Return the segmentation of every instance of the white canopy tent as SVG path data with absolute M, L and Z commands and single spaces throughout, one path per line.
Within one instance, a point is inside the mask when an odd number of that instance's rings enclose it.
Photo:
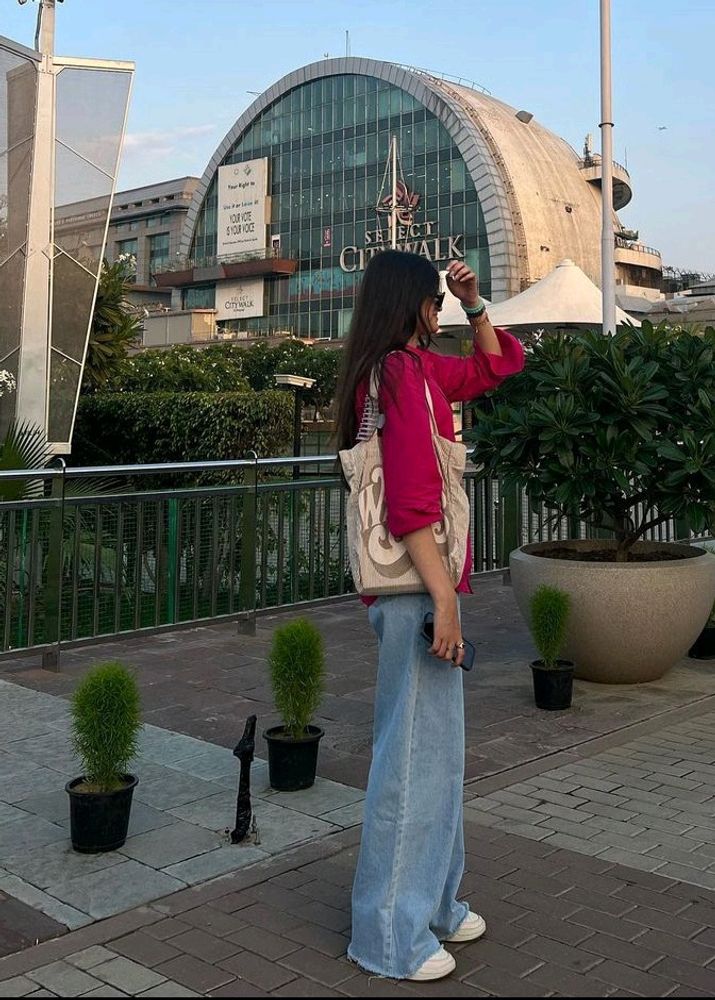
M 577 326 L 598 329 L 602 324 L 602 298 L 600 290 L 572 260 L 566 259 L 557 264 L 552 272 L 518 295 L 489 307 L 489 315 L 494 326 L 513 328 L 534 329 Z M 640 322 L 621 309 L 616 308 L 616 320 L 618 325 L 628 323 L 639 326 Z

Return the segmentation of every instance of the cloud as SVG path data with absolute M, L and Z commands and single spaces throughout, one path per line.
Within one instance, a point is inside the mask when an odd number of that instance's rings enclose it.
M 212 124 L 190 126 L 179 126 L 169 130 L 138 132 L 127 133 L 124 140 L 124 153 L 135 155 L 150 154 L 154 156 L 165 156 L 176 152 L 186 141 L 199 136 L 207 135 L 215 131 L 216 126 Z

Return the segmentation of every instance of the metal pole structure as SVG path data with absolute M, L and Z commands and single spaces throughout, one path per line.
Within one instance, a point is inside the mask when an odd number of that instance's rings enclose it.
M 291 590 L 293 603 L 297 603 L 299 599 L 300 545 L 300 495 L 297 483 L 300 475 L 300 464 L 293 466 L 292 474 L 293 486 L 291 493 Z M 300 388 L 296 388 L 294 399 L 293 453 L 296 458 L 300 457 L 301 449 L 302 414 L 302 396 Z
M 391 143 L 391 242 L 391 248 L 394 250 L 397 246 L 397 137 L 393 135 Z
M 301 449 L 302 415 L 302 396 L 300 388 L 296 388 L 294 395 L 294 413 L 293 436 L 293 451 L 294 457 L 300 457 Z M 296 480 L 300 477 L 300 465 L 293 466 L 293 479 Z
M 36 121 L 33 146 L 22 328 L 19 361 L 16 413 L 17 422 L 27 422 L 38 428 L 47 437 L 49 410 L 50 355 L 49 332 L 50 327 L 54 176 L 55 82 L 53 66 L 55 23 L 55 0 L 41 0 L 37 32 L 42 60 L 38 67 Z
M 602 312 L 603 334 L 615 333 L 616 327 L 615 275 L 613 209 L 613 139 L 611 67 L 611 13 L 610 0 L 600 0 L 600 15 L 601 89 L 601 181 L 602 203 L 602 256 L 601 267 L 602 291 Z

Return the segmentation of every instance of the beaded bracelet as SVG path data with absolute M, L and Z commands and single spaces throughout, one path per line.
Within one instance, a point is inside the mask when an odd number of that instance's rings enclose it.
M 462 303 L 462 309 L 469 318 L 479 318 L 486 310 L 486 305 L 483 300 L 480 299 L 478 305 L 474 306 L 466 306 Z

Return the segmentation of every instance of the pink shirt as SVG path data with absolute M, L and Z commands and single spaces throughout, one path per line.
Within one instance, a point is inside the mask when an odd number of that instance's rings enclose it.
M 442 519 L 441 503 L 442 481 L 431 441 L 430 421 L 424 391 L 425 378 L 431 391 L 437 425 L 442 436 L 455 441 L 451 403 L 471 400 L 496 387 L 507 377 L 522 370 L 524 366 L 524 352 L 520 341 L 503 329 L 496 329 L 503 356 L 486 353 L 476 346 L 472 355 L 465 358 L 440 355 L 428 350 L 413 348 L 390 354 L 385 363 L 385 377 L 394 388 L 380 392 L 380 405 L 385 417 L 381 438 L 388 525 L 390 532 L 398 538 Z M 457 591 L 470 592 L 469 577 L 472 567 L 471 546 L 468 546 L 467 560 Z M 362 385 L 355 396 L 358 416 L 362 415 L 367 386 Z M 366 604 L 376 599 L 362 596 Z

